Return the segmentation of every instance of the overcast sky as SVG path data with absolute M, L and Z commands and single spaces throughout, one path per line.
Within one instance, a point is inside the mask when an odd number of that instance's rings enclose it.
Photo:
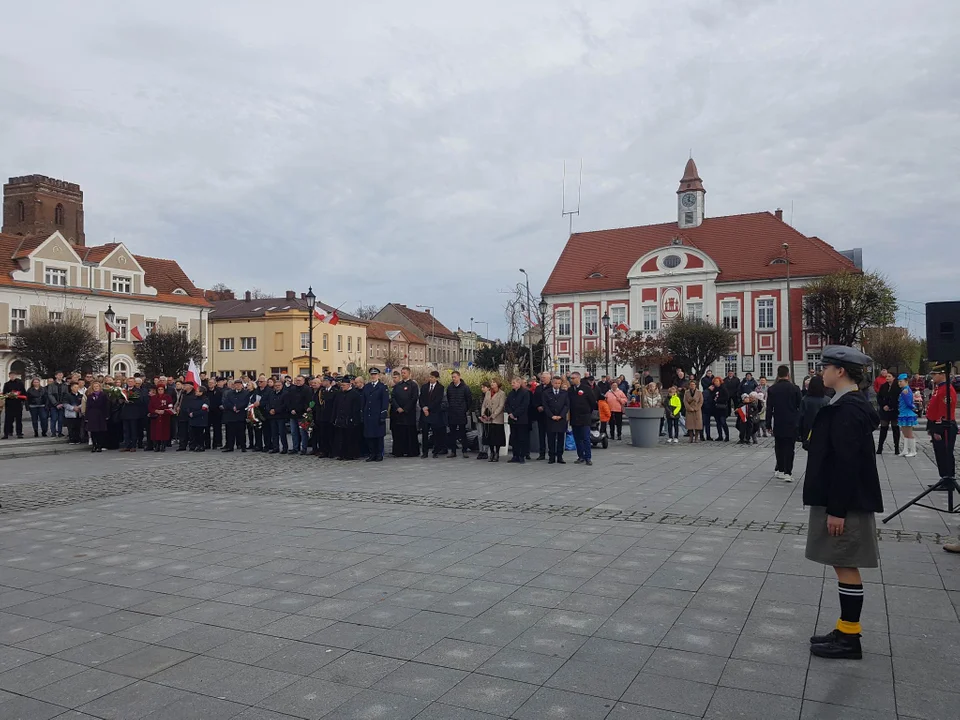
M 707 190 L 707 216 L 783 208 L 798 229 L 841 248 L 863 247 L 866 267 L 888 273 L 905 302 L 957 298 L 960 191 L 959 3 L 954 0 L 683 0 L 666 3 L 653 0 L 487 0 L 481 3 L 379 0 L 263 3 L 250 1 L 46 2 L 7 7 L 0 53 L 0 175 L 41 173 L 79 183 L 85 194 L 87 243 L 122 241 L 137 253 L 178 259 L 198 285 L 305 291 L 310 283 L 323 301 L 346 308 L 392 301 L 436 306 L 439 319 L 452 328 L 469 327 L 471 315 L 502 334 L 504 294 L 528 269 L 535 295 L 544 283 L 566 240 L 567 222 L 561 218 L 561 163 L 584 161 L 580 231 L 675 220 L 677 184 L 691 147 Z

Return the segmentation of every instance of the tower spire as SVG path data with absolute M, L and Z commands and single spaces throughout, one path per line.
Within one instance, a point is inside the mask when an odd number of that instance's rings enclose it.
M 681 229 L 694 228 L 702 224 L 705 216 L 705 209 L 704 205 L 705 189 L 691 154 L 685 165 L 684 172 L 677 191 L 678 199 L 678 224 Z

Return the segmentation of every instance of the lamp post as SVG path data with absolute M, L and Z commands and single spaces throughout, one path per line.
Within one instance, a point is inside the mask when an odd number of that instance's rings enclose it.
M 541 329 L 541 333 L 543 342 L 543 347 L 541 359 L 541 373 L 545 371 L 547 367 L 547 356 L 546 333 L 546 315 L 548 308 L 548 304 L 546 300 L 541 297 L 539 304 Z
M 439 351 L 436 346 L 435 325 L 435 307 L 433 306 L 419 304 L 415 307 L 430 310 L 432 324 L 431 337 L 431 341 L 434 346 L 435 359 L 439 357 Z M 435 360 L 436 364 L 439 365 L 439 361 Z
M 530 299 L 531 298 L 528 273 L 522 268 L 518 270 L 525 276 L 525 280 L 527 301 L 528 336 L 529 354 L 529 371 L 531 375 L 535 372 L 533 358 L 533 339 L 531 331 L 532 329 L 532 321 L 529 315 L 532 311 Z
M 787 331 L 788 348 L 787 353 L 788 366 L 790 370 L 790 375 L 792 379 L 794 373 L 793 352 L 793 340 L 791 314 L 791 283 L 790 268 L 789 247 L 789 243 L 782 243 L 786 265 L 786 297 Z
M 316 301 L 316 295 L 312 292 L 312 284 L 308 289 L 305 299 L 307 303 L 308 313 L 308 351 L 309 355 L 308 366 L 308 376 L 312 378 L 313 362 L 313 342 L 314 312 Z
M 610 317 L 606 310 L 602 318 L 602 322 L 604 330 L 605 360 L 605 376 L 609 376 L 610 372 L 610 354 L 609 339 Z
M 114 327 L 114 322 L 116 318 L 116 315 L 112 309 L 112 305 L 108 304 L 108 307 L 104 314 L 104 317 L 108 324 L 107 336 L 107 342 L 108 346 L 107 351 L 107 374 L 108 376 L 112 374 L 112 339 L 113 331 L 109 328 Z

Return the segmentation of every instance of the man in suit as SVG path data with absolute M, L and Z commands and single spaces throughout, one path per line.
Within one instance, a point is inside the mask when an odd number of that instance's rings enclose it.
M 592 420 L 592 413 L 598 409 L 598 405 L 594 390 L 585 383 L 581 383 L 579 372 L 573 372 L 571 376 L 571 385 L 568 391 L 570 412 L 570 422 L 577 445 L 578 459 L 575 464 L 592 465 L 592 448 L 590 438 L 590 427 Z
M 457 439 L 461 445 L 463 458 L 468 458 L 467 451 L 466 435 L 468 418 L 472 408 L 473 400 L 472 393 L 467 384 L 463 382 L 459 371 L 454 371 L 451 376 L 452 380 L 446 390 L 447 402 L 447 418 L 449 430 L 448 438 L 450 449 L 448 457 L 455 458 L 457 451 Z
M 439 381 L 439 372 L 431 370 L 429 382 L 420 388 L 421 428 L 422 432 L 421 457 L 426 458 L 428 453 L 429 443 L 432 436 L 434 459 L 446 451 L 446 421 L 445 417 L 446 403 L 444 387 Z
M 2 392 L 4 396 L 16 394 L 16 397 L 7 398 L 5 402 L 4 413 L 3 439 L 8 439 L 16 430 L 16 438 L 23 439 L 22 415 L 23 411 L 23 403 L 26 396 L 26 388 L 18 372 L 11 371 L 7 382 L 3 384 Z
M 400 369 L 400 377 L 395 381 L 391 398 L 390 425 L 393 438 L 393 455 L 397 457 L 416 457 L 419 453 L 419 445 L 417 435 L 417 424 L 416 411 L 420 390 L 418 385 L 411 377 L 410 367 L 405 366 Z
M 549 415 L 546 410 L 543 400 L 544 393 L 550 391 L 552 380 L 551 372 L 542 372 L 540 378 L 540 383 L 532 392 L 531 410 L 530 419 L 536 422 L 539 445 L 539 453 L 538 460 L 544 460 L 548 449 L 546 436 L 548 431 Z M 555 456 L 551 449 L 550 457 L 552 462 Z M 566 414 L 564 414 L 564 423 L 565 425 Z
M 363 387 L 363 432 L 366 439 L 366 445 L 368 453 L 367 462 L 382 462 L 384 453 L 384 439 L 386 432 L 386 420 L 390 402 L 389 395 L 385 385 L 380 380 L 380 371 L 375 367 L 369 370 L 371 381 Z
M 233 388 L 225 391 L 222 396 L 222 416 L 226 429 L 226 446 L 222 452 L 233 452 L 236 446 L 242 452 L 246 452 L 246 437 L 244 427 L 246 419 L 246 410 L 249 399 L 249 392 L 243 389 L 243 381 L 236 377 L 233 381 Z
M 734 370 L 727 371 L 727 376 L 723 381 L 723 386 L 727 393 L 731 411 L 734 410 L 741 397 L 740 390 L 741 381 Z
M 791 482 L 795 453 L 795 445 L 798 439 L 798 431 L 800 415 L 801 391 L 790 379 L 789 369 L 785 364 L 778 367 L 776 382 L 771 386 L 767 394 L 766 427 L 772 430 L 775 441 L 775 455 L 776 459 L 775 478 Z
M 546 435 L 546 445 L 549 450 L 549 457 L 548 464 L 566 464 L 562 457 L 564 449 L 567 418 L 570 411 L 570 399 L 567 392 L 561 389 L 562 378 L 558 376 L 553 378 L 549 387 L 541 387 L 540 403 L 543 420 L 538 420 L 538 426 L 543 426 L 543 431 Z M 541 440 L 541 450 L 545 446 Z

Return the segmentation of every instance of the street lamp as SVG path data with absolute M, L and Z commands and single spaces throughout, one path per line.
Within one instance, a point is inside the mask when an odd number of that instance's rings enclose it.
M 541 360 L 541 373 L 546 370 L 547 364 L 546 325 L 546 315 L 548 308 L 548 304 L 546 300 L 541 297 L 539 304 L 541 328 L 541 334 L 543 342 L 543 346 Z
M 609 377 L 610 373 L 610 354 L 609 339 L 610 317 L 606 310 L 602 318 L 602 322 L 604 330 L 605 342 L 605 375 Z
M 107 351 L 107 374 L 108 376 L 112 374 L 112 339 L 113 331 L 111 328 L 115 327 L 114 322 L 116 318 L 116 314 L 112 309 L 112 305 L 108 304 L 108 309 L 105 311 L 104 316 L 108 326 L 107 333 L 107 342 L 108 346 Z
M 530 317 L 529 313 L 532 313 L 532 306 L 530 300 L 531 296 L 530 292 L 529 277 L 528 273 L 522 268 L 518 269 L 525 277 L 527 303 L 526 307 L 528 312 L 527 318 L 528 322 L 529 365 L 529 371 L 531 375 L 535 372 L 533 358 L 533 342 L 532 327 L 532 320 Z
M 439 365 L 439 361 L 435 359 L 439 358 L 439 350 L 436 346 L 435 325 L 435 307 L 433 306 L 419 304 L 415 307 L 430 310 L 431 320 L 432 320 L 431 341 L 433 345 L 435 361 L 437 365 Z
M 790 373 L 791 379 L 794 373 L 793 360 L 793 341 L 791 314 L 791 285 L 790 268 L 789 247 L 789 243 L 783 243 L 784 257 L 786 265 L 786 300 L 787 322 L 787 331 L 788 347 L 787 356 Z
M 313 343 L 314 311 L 316 303 L 316 295 L 312 292 L 312 284 L 308 289 L 305 299 L 307 303 L 308 313 L 308 351 L 309 355 L 308 366 L 308 376 L 312 378 L 313 348 Z

